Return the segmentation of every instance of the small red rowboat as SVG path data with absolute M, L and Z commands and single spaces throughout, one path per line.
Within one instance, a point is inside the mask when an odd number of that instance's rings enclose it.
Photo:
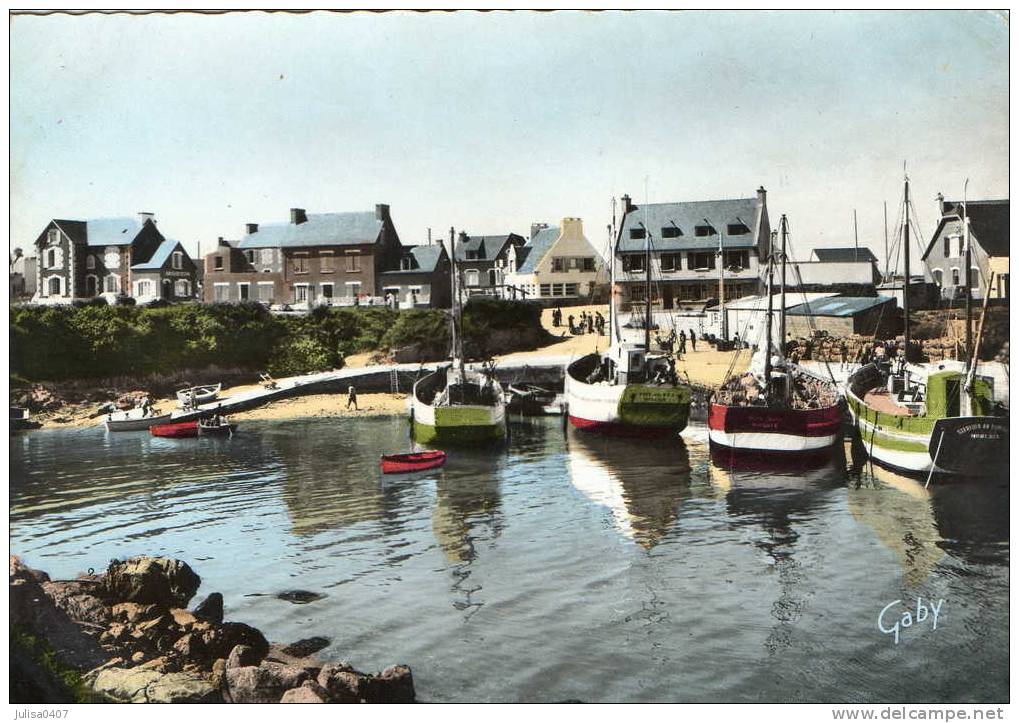
M 447 457 L 446 452 L 437 449 L 418 453 L 387 455 L 383 455 L 380 460 L 381 468 L 384 474 L 403 473 L 425 470 L 439 467 L 445 464 Z
M 150 427 L 151 436 L 162 437 L 179 438 L 198 437 L 198 420 L 193 421 L 154 425 Z

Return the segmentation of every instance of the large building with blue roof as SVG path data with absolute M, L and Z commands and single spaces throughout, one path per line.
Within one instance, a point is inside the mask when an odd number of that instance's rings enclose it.
M 136 217 L 105 218 L 86 220 L 52 219 L 34 242 L 38 257 L 36 290 L 32 301 L 45 304 L 59 304 L 104 297 L 109 303 L 129 296 L 141 303 L 157 300 L 180 301 L 195 298 L 197 267 L 180 242 L 165 237 L 158 228 L 153 213 L 143 212 Z

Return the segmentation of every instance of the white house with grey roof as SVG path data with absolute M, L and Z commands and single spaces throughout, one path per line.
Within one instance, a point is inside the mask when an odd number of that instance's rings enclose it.
M 624 307 L 646 299 L 646 244 L 650 241 L 652 304 L 659 309 L 673 309 L 681 302 L 702 301 L 718 297 L 720 262 L 726 298 L 738 298 L 758 293 L 761 287 L 761 261 L 769 252 L 771 231 L 766 204 L 766 191 L 762 186 L 753 197 L 700 201 L 657 203 L 638 206 L 633 204 L 629 196 L 623 196 L 623 216 L 618 233 L 616 255 L 616 280 Z M 725 256 L 719 259 L 720 249 Z
M 598 282 L 604 280 L 604 260 L 584 234 L 582 220 L 575 217 L 567 217 L 562 219 L 559 227 L 537 227 L 525 245 L 510 247 L 507 260 L 506 286 L 521 290 L 527 299 L 554 301 L 589 298 Z

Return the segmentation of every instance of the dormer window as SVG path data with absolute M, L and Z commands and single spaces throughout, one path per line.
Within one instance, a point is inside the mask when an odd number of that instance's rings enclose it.
M 47 240 L 48 244 L 55 245 L 59 243 L 59 230 L 55 228 L 48 229 Z
M 645 239 L 645 229 L 642 227 L 630 228 L 630 239 Z
M 468 250 L 466 256 L 467 260 L 477 260 L 479 257 L 477 251 L 473 250 Z
M 406 256 L 401 258 L 400 267 L 404 271 L 413 269 L 413 258 L 410 256 Z
M 682 236 L 682 231 L 678 226 L 672 225 L 670 226 L 666 226 L 661 228 L 661 234 L 662 238 L 676 238 Z
M 716 231 L 714 227 L 709 225 L 699 225 L 695 227 L 695 235 L 698 237 L 706 237 L 716 235 Z
M 172 255 L 172 269 L 179 270 L 183 268 L 183 252 L 179 251 L 174 251 Z
M 727 233 L 729 236 L 744 235 L 750 233 L 750 229 L 743 223 L 731 223 L 727 225 Z

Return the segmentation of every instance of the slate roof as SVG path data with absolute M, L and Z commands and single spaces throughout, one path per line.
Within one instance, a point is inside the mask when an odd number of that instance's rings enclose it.
M 280 223 L 260 224 L 256 233 L 244 235 L 236 247 L 241 249 L 264 248 L 289 248 L 311 246 L 334 246 L 353 245 L 375 243 L 383 227 L 383 221 L 377 218 L 375 211 L 315 214 L 308 214 L 305 222 L 298 224 L 288 222 Z
M 406 246 L 403 247 L 404 255 L 411 254 L 414 261 L 415 267 L 411 269 L 390 269 L 383 272 L 384 274 L 413 273 L 431 273 L 435 271 L 444 249 L 441 244 L 428 245 Z
M 153 255 L 148 261 L 132 265 L 132 270 L 142 271 L 145 270 L 161 270 L 170 257 L 172 253 L 179 245 L 178 241 L 170 239 L 165 239 L 157 248 Z
M 538 265 L 560 236 L 560 229 L 556 227 L 543 228 L 537 233 L 523 246 L 517 250 L 517 273 L 534 273 Z
M 495 259 L 503 248 L 516 234 L 510 233 L 499 235 L 469 236 L 465 240 L 459 237 L 456 242 L 456 261 L 490 261 Z M 469 251 L 475 254 L 473 258 L 468 258 Z
M 852 297 L 835 296 L 813 301 L 808 304 L 800 304 L 786 310 L 787 315 L 798 316 L 817 316 L 848 317 L 882 304 L 894 301 L 893 297 L 882 296 L 872 297 Z
M 640 227 L 645 221 L 645 207 L 647 215 L 647 225 L 651 232 L 654 252 L 695 249 L 718 248 L 718 235 L 696 236 L 695 226 L 704 226 L 707 218 L 715 229 L 724 232 L 724 248 L 740 248 L 756 246 L 757 240 L 754 235 L 758 206 L 758 197 L 749 198 L 649 204 L 635 208 L 623 217 L 618 248 L 620 252 L 644 251 L 645 239 L 630 239 L 630 230 Z M 749 228 L 749 232 L 742 235 L 729 235 L 727 226 L 741 221 Z M 661 228 L 678 226 L 682 235 L 665 239 Z
M 967 201 L 966 208 L 972 234 L 988 256 L 1009 257 L 1009 206 L 1008 199 L 1000 200 Z M 962 217 L 962 201 L 945 201 L 945 215 L 956 214 Z M 940 224 L 932 242 L 937 238 L 941 230 Z
M 73 242 L 85 244 L 90 247 L 121 246 L 131 244 L 143 228 L 142 222 L 136 218 L 131 217 L 107 218 L 83 221 L 64 219 L 52 220 L 70 237 Z
M 860 261 L 877 262 L 877 258 L 869 248 L 865 247 L 858 248 L 852 247 L 839 247 L 835 248 L 814 248 L 814 254 L 820 262 L 836 262 L 840 263 Z

